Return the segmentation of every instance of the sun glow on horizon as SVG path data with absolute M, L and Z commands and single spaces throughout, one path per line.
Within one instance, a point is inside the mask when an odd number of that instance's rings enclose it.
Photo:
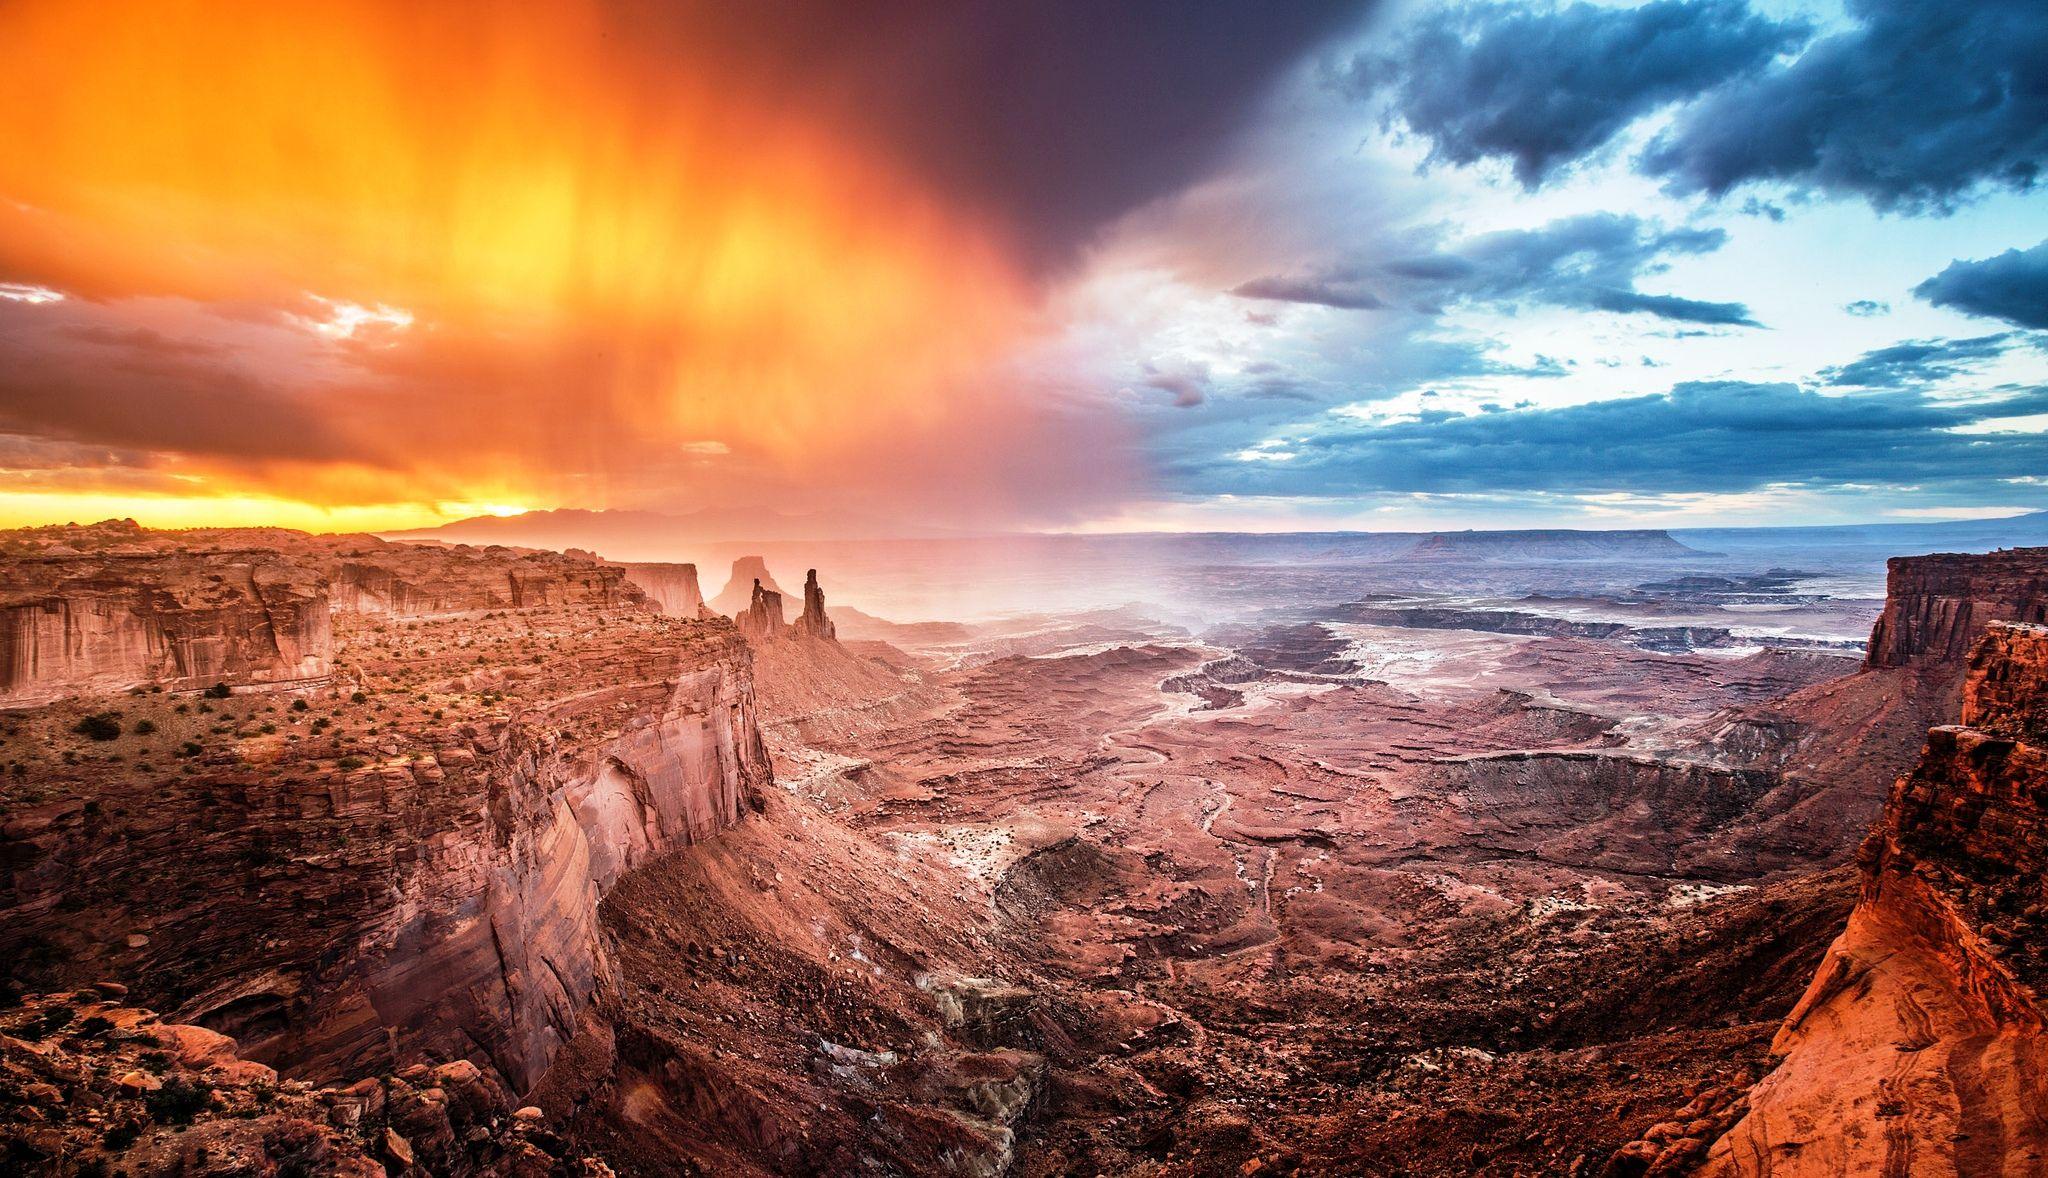
M 594 3 L 501 8 L 483 20 L 404 3 L 120 3 L 88 6 L 31 0 L 0 12 L 0 255 L 7 299 L 116 319 L 138 300 L 174 300 L 216 312 L 222 322 L 282 325 L 258 342 L 197 338 L 150 361 L 188 363 L 216 349 L 223 380 L 262 380 L 273 403 L 318 426 L 326 455 L 378 477 L 307 482 L 296 469 L 224 452 L 178 463 L 204 486 L 136 497 L 70 481 L 0 489 L 0 517 L 118 515 L 212 522 L 255 518 L 262 503 L 301 521 L 339 515 L 424 523 L 440 504 L 499 487 L 510 503 L 617 505 L 634 470 L 733 461 L 775 477 L 852 462 L 878 441 L 966 428 L 962 385 L 1026 329 L 1030 301 L 997 233 L 931 197 L 834 129 L 736 93 L 715 62 L 661 60 L 676 44 L 639 46 Z

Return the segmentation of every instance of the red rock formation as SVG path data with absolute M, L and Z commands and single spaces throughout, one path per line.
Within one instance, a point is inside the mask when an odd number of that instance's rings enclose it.
M 717 596 L 709 603 L 712 611 L 721 616 L 735 616 L 750 607 L 756 582 L 769 591 L 781 595 L 786 595 L 770 574 L 763 557 L 757 556 L 745 556 L 735 560 L 729 580 Z
M 627 579 L 644 592 L 661 611 L 671 616 L 694 619 L 699 617 L 705 605 L 699 584 L 696 566 L 690 563 L 637 563 L 624 565 Z
M 2042 1001 L 2048 951 L 2048 627 L 1993 624 L 1970 658 L 1961 725 L 1933 728 L 1919 767 L 1898 781 L 1861 855 L 1863 893 L 1849 923 L 1773 1043 L 1781 1065 L 1751 1092 L 1748 1115 L 1714 1146 L 1706 1172 L 1714 1174 L 1829 1175 L 2048 1174 L 2048 1005 Z M 1888 611 L 1902 652 L 1939 654 L 1974 614 L 1968 601 L 1924 610 Z
M 803 612 L 793 625 L 793 632 L 797 637 L 824 640 L 836 640 L 836 635 L 833 623 L 825 611 L 824 596 L 819 585 L 816 569 L 808 570 L 805 586 Z
M 365 1079 L 345 1087 L 316 1088 L 281 1080 L 272 1069 L 238 1057 L 232 1040 L 202 1027 L 163 1022 L 150 1010 L 128 1005 L 109 987 L 70 994 L 37 995 L 0 1015 L 0 1151 L 12 1173 L 125 1174 L 135 1178 L 189 1178 L 194 1175 L 300 1174 L 374 1178 L 395 1174 L 480 1178 L 560 1174 L 609 1178 L 603 1162 L 571 1153 L 531 1109 L 514 1110 L 515 1099 L 495 1077 L 464 1059 Z
M 0 562 L 0 706 L 24 706 L 87 690 L 110 692 L 150 683 L 186 690 L 215 684 L 302 683 L 321 680 L 328 674 L 332 643 L 326 584 L 314 571 L 274 554 L 244 552 L 204 556 L 164 553 L 51 555 Z
M 44 986 L 119 975 L 154 1005 L 239 1038 L 254 1058 L 311 1079 L 351 1077 L 421 1059 L 467 1058 L 521 1089 L 535 1080 L 572 1032 L 606 970 L 595 903 L 622 874 L 664 850 L 709 838 L 745 815 L 772 773 L 757 725 L 749 650 L 726 623 L 679 622 L 653 612 L 617 568 L 498 552 L 404 548 L 386 555 L 408 586 L 420 570 L 460 570 L 460 580 L 380 599 L 380 605 L 477 603 L 544 584 L 540 598 L 573 602 L 393 621 L 337 609 L 349 684 L 285 708 L 256 701 L 189 704 L 152 694 L 54 705 L 20 717 L 44 753 L 22 750 L 46 803 L 12 809 L 0 833 L 0 957 L 18 962 L 16 977 Z M 122 757 L 74 756 L 80 712 L 120 708 Z
M 757 645 L 786 636 L 787 627 L 783 619 L 782 594 L 765 588 L 757 580 L 753 586 L 749 607 L 737 615 L 734 620 L 743 636 Z
M 2022 548 L 1977 555 L 1945 554 L 1895 558 L 1888 562 L 1887 606 L 1873 629 L 1865 665 L 1873 668 L 1910 666 L 1937 663 L 1959 666 L 1991 621 L 2048 622 L 2048 548 Z

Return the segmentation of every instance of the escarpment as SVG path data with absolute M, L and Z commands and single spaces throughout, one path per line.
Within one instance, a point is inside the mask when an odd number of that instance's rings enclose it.
M 1712 1150 L 1707 1172 L 1718 1174 L 2036 1174 L 2048 1172 L 2048 1008 L 2041 996 L 2048 969 L 2048 627 L 1993 624 L 1969 660 L 1961 724 L 1933 728 L 1918 766 L 1899 780 L 1860 855 L 1862 887 L 1859 905 L 1772 1045 L 1783 1061 L 1749 1096 L 1749 1112 Z
M 1865 665 L 1876 669 L 1941 664 L 1959 668 L 1988 625 L 1993 621 L 2048 622 L 2048 549 L 2020 548 L 1979 555 L 1939 554 L 1889 560 L 1886 606 L 1872 633 Z
M 566 1042 L 608 971 L 595 905 L 623 875 L 665 851 L 705 840 L 742 820 L 772 776 L 755 709 L 750 650 L 728 623 L 681 621 L 653 611 L 617 569 L 584 562 L 452 553 L 482 597 L 444 584 L 416 602 L 496 601 L 497 586 L 544 586 L 535 605 L 409 617 L 335 607 L 331 621 L 337 687 L 212 698 L 147 693 L 71 699 L 11 718 L 9 737 L 26 758 L 41 800 L 11 808 L 0 831 L 0 953 L 14 982 L 41 989 L 117 977 L 166 1016 L 233 1035 L 250 1058 L 300 1078 L 338 1081 L 423 1061 L 471 1060 L 519 1091 L 532 1085 Z
M 693 563 L 636 563 L 623 566 L 627 580 L 637 587 L 663 612 L 671 616 L 696 619 L 704 611 L 705 603 L 699 584 L 697 569 Z
M 235 685 L 319 680 L 329 673 L 332 648 L 327 586 L 315 570 L 260 551 L 203 556 L 164 552 L 110 555 L 62 554 L 0 562 L 0 706 L 29 706 L 83 690 L 116 691 L 147 682 L 187 690 L 223 682 Z
M 123 520 L 85 527 L 32 529 L 0 534 L 8 559 L 0 565 L 0 707 L 36 705 L 77 693 L 118 691 L 140 686 L 171 690 L 315 683 L 329 675 L 334 651 L 332 613 L 422 617 L 549 606 L 633 607 L 649 600 L 624 568 L 557 553 L 392 543 L 367 536 L 316 536 L 274 529 L 151 532 Z

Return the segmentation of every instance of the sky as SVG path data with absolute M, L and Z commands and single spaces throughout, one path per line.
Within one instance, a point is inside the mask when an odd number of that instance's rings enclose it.
M 867 531 L 1685 526 L 1995 517 L 2048 508 L 2048 14 L 2038 0 L 1654 0 L 1650 3 L 1080 3 L 573 0 L 510 4 L 9 1 L 0 8 L 0 525 L 131 516 L 151 525 L 276 524 L 322 530 L 383 529 L 547 508 L 800 513 Z

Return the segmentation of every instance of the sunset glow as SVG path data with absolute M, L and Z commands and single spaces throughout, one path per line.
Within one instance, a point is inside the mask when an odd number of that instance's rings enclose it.
M 169 300 L 200 305 L 220 319 L 281 325 L 232 363 L 329 431 L 333 459 L 310 476 L 301 464 L 187 454 L 178 473 L 204 478 L 201 494 L 25 484 L 0 494 L 0 517 L 104 513 L 249 523 L 274 500 L 298 523 L 400 525 L 453 510 L 488 485 L 515 503 L 603 495 L 605 478 L 667 448 L 714 438 L 731 461 L 778 471 L 833 462 L 886 434 L 953 429 L 966 412 L 960 383 L 1024 328 L 1022 286 L 992 235 L 799 112 L 755 105 L 711 62 L 665 59 L 688 45 L 640 42 L 592 5 L 511 6 L 484 24 L 409 4 L 21 4 L 0 9 L 1 263 L 9 277 L 86 302 L 95 317 L 144 323 Z

